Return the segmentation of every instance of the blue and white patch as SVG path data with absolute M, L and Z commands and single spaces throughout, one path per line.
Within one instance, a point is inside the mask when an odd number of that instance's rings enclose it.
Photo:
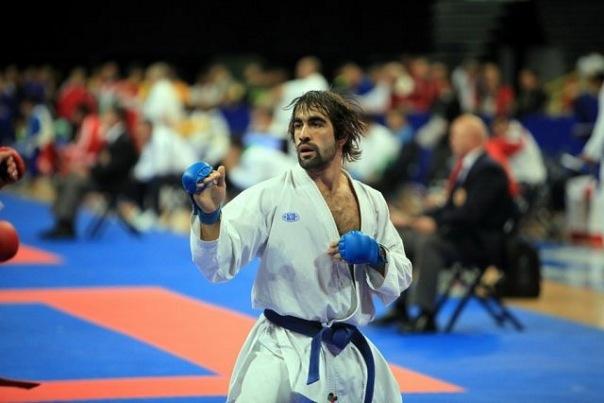
M 300 218 L 299 214 L 294 212 L 287 212 L 282 214 L 282 220 L 288 222 L 295 222 L 299 220 Z

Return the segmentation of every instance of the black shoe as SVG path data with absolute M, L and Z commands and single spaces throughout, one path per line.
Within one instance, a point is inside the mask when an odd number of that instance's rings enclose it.
M 65 240 L 74 239 L 76 235 L 75 236 L 75 231 L 71 228 L 63 226 L 59 226 L 43 232 L 40 235 L 41 238 L 47 240 L 61 240 L 61 239 Z
M 409 322 L 409 319 L 406 312 L 401 312 L 397 310 L 390 310 L 389 312 L 371 322 L 371 324 L 376 326 L 381 327 L 389 326 L 395 324 L 402 325 Z
M 400 331 L 406 333 L 433 333 L 438 332 L 438 330 L 434 316 L 435 315 L 423 313 L 407 324 L 400 327 L 399 328 Z

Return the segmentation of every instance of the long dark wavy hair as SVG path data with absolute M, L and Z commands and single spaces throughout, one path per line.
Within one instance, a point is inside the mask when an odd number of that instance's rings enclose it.
M 294 139 L 294 118 L 298 111 L 307 111 L 312 110 L 320 112 L 327 116 L 333 125 L 336 141 L 346 139 L 343 148 L 343 156 L 349 161 L 353 161 L 358 160 L 361 156 L 361 151 L 359 148 L 359 141 L 366 131 L 367 127 L 366 123 L 362 119 L 363 114 L 361 108 L 355 101 L 345 98 L 341 95 L 332 91 L 308 91 L 303 95 L 294 99 L 286 108 L 292 110 L 292 117 L 289 124 L 288 132 L 292 140 Z

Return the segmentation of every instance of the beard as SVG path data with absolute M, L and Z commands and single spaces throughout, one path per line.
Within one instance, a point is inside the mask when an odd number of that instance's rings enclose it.
M 336 147 L 335 143 L 330 145 L 322 151 L 314 144 L 306 144 L 307 147 L 311 147 L 314 151 L 314 155 L 310 157 L 303 158 L 298 150 L 298 154 L 297 152 L 298 161 L 301 167 L 308 171 L 316 170 L 320 170 L 328 166 L 334 158 L 336 154 Z

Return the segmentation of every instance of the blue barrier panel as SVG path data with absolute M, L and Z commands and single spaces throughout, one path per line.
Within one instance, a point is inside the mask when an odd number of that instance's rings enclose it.
M 543 153 L 548 155 L 553 156 L 566 152 L 572 154 L 579 154 L 583 147 L 585 140 L 576 136 L 573 134 L 578 123 L 574 116 L 557 117 L 541 116 L 535 116 L 525 117 L 522 121 L 523 125 L 532 133 Z

